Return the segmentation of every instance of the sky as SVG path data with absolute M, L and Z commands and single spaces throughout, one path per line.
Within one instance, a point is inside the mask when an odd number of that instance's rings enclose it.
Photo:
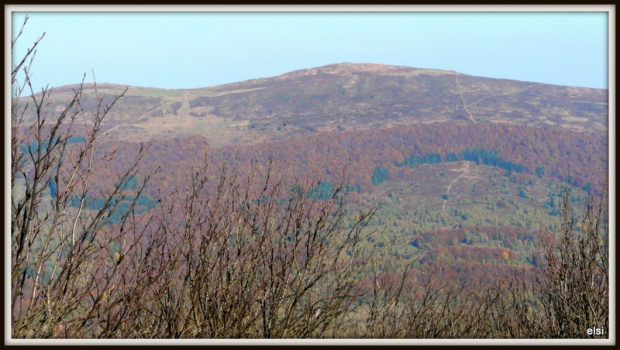
M 11 13 L 13 36 L 18 32 L 27 13 L 30 18 L 12 53 L 14 59 L 21 58 L 26 49 L 45 31 L 45 36 L 39 46 L 33 66 L 33 85 L 56 87 L 80 82 L 86 72 L 86 82 L 93 82 L 93 71 L 97 82 L 172 89 L 205 87 L 252 79 L 276 76 L 290 71 L 344 62 L 359 63 L 372 63 L 457 71 L 464 74 L 579 87 L 608 88 L 608 12 L 602 12 L 242 12 L 55 12 L 19 11 Z

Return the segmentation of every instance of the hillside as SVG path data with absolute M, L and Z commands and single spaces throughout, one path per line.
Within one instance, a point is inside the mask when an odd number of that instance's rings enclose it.
M 473 77 L 454 72 L 365 64 L 339 64 L 288 73 L 280 76 L 194 90 L 170 90 L 130 87 L 101 123 L 90 112 L 110 102 L 122 87 L 112 84 L 84 85 L 75 119 L 51 119 L 62 112 L 77 86 L 57 87 L 37 120 L 15 108 L 12 114 L 12 240 L 15 330 L 20 337 L 165 338 L 302 338 L 306 337 L 381 338 L 584 338 L 583 324 L 608 328 L 608 258 L 606 190 L 609 174 L 607 91 Z M 549 305 L 559 295 L 567 298 L 552 310 Z M 571 322 L 556 319 L 569 307 Z M 561 335 L 566 323 L 573 329 Z
M 449 123 L 468 124 L 503 123 L 585 131 L 607 134 L 608 90 L 557 86 L 500 79 L 476 77 L 455 72 L 373 64 L 358 64 L 344 63 L 291 72 L 276 77 L 259 79 L 193 90 L 171 90 L 151 88 L 129 87 L 126 96 L 115 105 L 103 127 L 108 138 L 138 141 L 197 135 L 206 137 L 212 147 L 249 144 L 306 136 L 328 131 L 354 131 L 420 124 Z M 52 94 L 52 106 L 57 109 L 64 105 L 74 86 L 55 88 Z M 86 110 L 95 109 L 93 84 L 86 84 L 82 104 Z M 124 87 L 111 84 L 98 84 L 99 94 L 118 94 Z

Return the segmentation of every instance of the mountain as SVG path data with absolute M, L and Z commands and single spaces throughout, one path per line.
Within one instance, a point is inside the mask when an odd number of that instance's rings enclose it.
M 496 315 L 507 315 L 508 324 L 520 320 L 523 330 L 550 323 L 543 305 L 565 291 L 578 290 L 564 305 L 608 299 L 607 293 L 577 289 L 607 281 L 608 215 L 606 188 L 609 180 L 608 91 L 467 76 L 456 72 L 367 64 L 338 64 L 286 73 L 280 76 L 192 90 L 129 87 L 124 97 L 114 103 L 100 128 L 90 128 L 88 112 L 56 129 L 52 120 L 34 121 L 27 113 L 21 126 L 19 109 L 12 114 L 12 219 L 22 231 L 12 239 L 18 262 L 37 256 L 48 261 L 34 266 L 23 264 L 18 276 L 32 276 L 29 271 L 42 271 L 38 315 L 49 315 L 49 300 L 68 291 L 46 294 L 54 286 L 78 286 L 72 294 L 88 300 L 80 307 L 53 306 L 53 320 L 64 310 L 104 310 L 88 328 L 109 327 L 113 336 L 120 325 L 147 324 L 150 329 L 171 329 L 170 320 L 185 320 L 186 328 L 206 329 L 200 337 L 220 336 L 207 331 L 214 320 L 225 320 L 218 329 L 245 328 L 248 333 L 234 333 L 232 337 L 281 336 L 262 332 L 268 324 L 287 324 L 293 314 L 301 320 L 285 337 L 326 325 L 326 313 L 344 301 L 358 303 L 330 316 L 355 329 L 350 335 L 368 337 L 375 321 L 399 332 L 399 320 L 430 320 L 463 325 L 466 330 L 446 333 L 446 337 L 472 337 L 471 328 L 491 330 L 479 336 L 492 338 L 529 334 L 496 329 Z M 87 112 L 97 109 L 100 95 L 108 105 L 126 88 L 112 84 L 85 84 L 77 107 Z M 63 111 L 78 85 L 55 88 L 43 109 L 46 119 Z M 607 325 L 598 321 L 580 322 L 583 308 L 572 312 L 580 335 L 584 324 Z M 126 305 L 132 309 L 112 323 L 106 313 Z M 557 289 L 545 289 L 544 271 L 559 277 Z M 557 250 L 566 263 L 557 271 L 548 256 Z M 446 326 L 408 324 L 401 329 L 442 329 Z M 65 323 L 75 329 L 84 329 L 84 319 Z M 608 307 L 582 303 L 589 310 L 605 311 Z M 570 286 L 562 276 L 583 276 Z M 571 214 L 584 215 L 584 221 L 572 221 Z M 24 287 L 18 295 L 35 295 Z M 34 305 L 24 297 L 18 305 Z M 541 331 L 545 338 L 558 331 Z M 93 129 L 104 137 L 91 138 Z M 563 235 L 555 246 L 552 238 Z
M 104 125 L 107 137 L 114 139 L 137 140 L 163 139 L 193 135 L 205 135 L 212 147 L 250 144 L 287 139 L 298 136 L 306 136 L 329 131 L 354 131 L 420 124 L 448 123 L 465 124 L 502 123 L 578 130 L 606 134 L 608 119 L 608 90 L 560 86 L 501 79 L 477 77 L 456 72 L 386 65 L 342 63 L 295 71 L 278 76 L 192 90 L 171 90 L 152 88 L 129 87 L 125 97 L 114 106 Z M 63 106 L 76 85 L 55 88 L 52 94 L 54 107 Z M 95 109 L 93 84 L 85 84 L 83 106 L 87 109 Z M 98 93 L 112 95 L 120 93 L 125 87 L 112 84 L 98 84 Z
M 575 187 L 575 198 L 583 198 L 590 190 L 599 191 L 605 186 L 608 176 L 608 94 L 606 90 L 558 86 L 469 76 L 455 72 L 370 64 L 351 64 L 345 63 L 291 72 L 279 76 L 192 90 L 169 90 L 153 88 L 129 87 L 125 96 L 116 103 L 104 121 L 100 154 L 115 154 L 118 160 L 108 163 L 91 181 L 92 195 L 114 185 L 115 174 L 121 174 L 137 151 L 137 141 L 147 141 L 148 150 L 141 162 L 139 174 L 158 172 L 159 183 L 154 181 L 146 190 L 146 198 L 153 199 L 184 184 L 187 172 L 209 144 L 209 165 L 227 164 L 243 175 L 251 171 L 253 161 L 263 170 L 271 157 L 276 157 L 275 169 L 290 181 L 307 175 L 317 180 L 320 196 L 327 195 L 347 166 L 348 193 L 354 206 L 380 208 L 377 221 L 371 224 L 383 232 L 381 237 L 398 240 L 401 253 L 409 255 L 419 248 L 410 245 L 416 235 L 443 228 L 476 227 L 523 227 L 531 230 L 537 224 L 549 225 L 558 216 L 559 184 L 568 183 Z M 77 85 L 57 88 L 52 92 L 51 106 L 59 113 Z M 97 100 L 93 84 L 85 84 L 81 104 L 85 110 L 95 110 Z M 98 95 L 107 94 L 106 103 L 125 88 L 112 84 L 97 84 Z

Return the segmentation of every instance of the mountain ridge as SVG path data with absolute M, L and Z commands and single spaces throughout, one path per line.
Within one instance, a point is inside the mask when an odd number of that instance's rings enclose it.
M 386 73 L 391 72 L 397 75 L 407 75 L 407 73 L 413 75 L 422 74 L 453 75 L 457 74 L 477 78 L 498 80 L 527 83 L 570 88 L 609 91 L 607 89 L 555 84 L 514 79 L 493 77 L 468 74 L 452 70 L 437 69 L 431 68 L 419 68 L 407 66 L 375 63 L 364 63 L 342 62 L 307 68 L 298 69 L 273 76 L 254 78 L 233 82 L 194 88 L 168 88 L 152 86 L 144 86 L 106 82 L 104 83 L 96 83 L 99 88 L 112 88 L 116 89 L 133 88 L 151 90 L 164 90 L 168 91 L 189 90 L 202 90 L 223 87 L 231 85 L 267 80 L 277 78 L 282 79 L 300 76 L 308 76 L 317 75 L 317 71 L 324 74 L 361 73 Z M 71 88 L 77 88 L 81 84 L 77 83 L 54 87 L 53 90 L 71 91 Z M 92 89 L 95 83 L 83 83 L 85 89 Z
M 204 135 L 213 147 L 259 143 L 325 132 L 352 131 L 418 124 L 441 123 L 502 123 L 570 129 L 601 133 L 607 133 L 608 90 L 580 88 L 471 76 L 457 72 L 367 63 L 345 63 L 347 62 L 289 72 L 271 78 L 261 78 L 197 89 L 170 89 L 129 87 L 125 97 L 118 101 L 102 126 L 108 138 L 141 141 L 191 135 Z M 63 106 L 79 84 L 52 89 L 53 105 Z M 109 95 L 107 101 L 124 90 L 126 86 L 107 83 L 96 83 L 99 94 Z M 84 106 L 87 111 L 95 108 L 94 83 L 84 83 Z

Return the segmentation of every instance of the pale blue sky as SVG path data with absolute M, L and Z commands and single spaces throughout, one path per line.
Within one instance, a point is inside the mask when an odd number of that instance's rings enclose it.
M 329 13 L 311 12 L 280 13 L 274 12 L 210 12 L 29 12 L 30 20 L 14 54 L 20 55 L 43 31 L 47 33 L 38 50 L 33 80 L 35 86 L 60 86 L 79 82 L 85 72 L 90 82 L 94 71 L 98 82 L 161 88 L 197 88 L 278 75 L 294 70 L 344 62 L 385 64 L 459 71 L 471 75 L 583 87 L 608 88 L 608 16 L 606 12 L 394 12 L 387 13 L 333 12 Z M 14 12 L 12 18 L 14 32 L 21 26 L 25 12 Z

